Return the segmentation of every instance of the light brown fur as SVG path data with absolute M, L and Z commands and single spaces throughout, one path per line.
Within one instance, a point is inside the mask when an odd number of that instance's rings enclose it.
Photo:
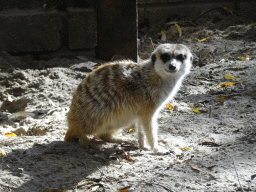
M 176 85 L 178 80 L 181 82 L 185 75 L 184 71 L 177 75 L 179 73 L 168 73 L 164 75 L 159 74 L 158 69 L 161 71 L 161 50 L 167 50 L 172 54 L 175 48 L 179 48 L 175 45 L 165 44 L 167 46 L 160 46 L 153 54 L 155 58 L 148 60 L 143 63 L 137 64 L 129 60 L 113 62 L 103 65 L 89 74 L 79 85 L 75 92 L 67 119 L 69 128 L 65 137 L 65 141 L 78 138 L 80 143 L 85 144 L 92 144 L 87 136 L 92 135 L 106 141 L 118 141 L 112 137 L 115 132 L 121 128 L 134 122 L 137 122 L 139 133 L 139 144 L 141 148 L 146 149 L 144 139 L 145 135 L 150 146 L 155 152 L 159 152 L 157 141 L 157 126 L 154 117 L 158 108 L 162 105 L 172 92 Z M 192 58 L 192 56 L 188 49 L 182 45 L 181 49 L 185 49 L 185 54 Z M 169 74 L 170 78 L 165 77 Z

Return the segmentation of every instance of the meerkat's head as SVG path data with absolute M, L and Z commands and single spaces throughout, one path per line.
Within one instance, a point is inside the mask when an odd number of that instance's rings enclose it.
M 190 72 L 190 69 L 192 65 L 192 61 L 193 57 L 190 51 L 185 45 L 181 44 L 160 44 L 155 50 L 152 54 L 151 59 L 151 61 L 154 65 L 154 67 L 158 75 L 163 78 L 169 78 L 175 76 L 181 76 Z

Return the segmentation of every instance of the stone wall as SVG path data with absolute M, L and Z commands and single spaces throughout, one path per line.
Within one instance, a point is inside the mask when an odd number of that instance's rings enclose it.
M 71 50 L 93 48 L 97 46 L 97 15 L 94 6 L 93 0 L 82 1 L 72 0 L 19 0 L 0 0 L 0 51 L 13 52 L 53 51 L 59 50 L 62 47 L 66 47 Z M 197 16 L 210 8 L 218 6 L 224 6 L 232 8 L 236 7 L 242 16 L 255 19 L 256 15 L 256 4 L 254 1 L 220 0 L 215 1 L 209 0 L 137 0 L 138 10 L 138 20 L 140 24 L 147 21 L 149 25 L 153 25 L 154 23 L 165 22 L 174 17 L 187 20 Z
M 68 8 L 65 12 L 54 9 L 53 10 L 35 9 L 13 9 L 5 10 L 0 12 L 0 50 L 3 50 L 7 52 L 20 52 L 43 51 L 54 51 L 60 49 L 61 46 L 68 46 L 72 50 L 76 49 L 95 48 L 96 44 L 96 36 L 97 32 L 96 27 L 96 13 L 94 9 L 90 8 Z

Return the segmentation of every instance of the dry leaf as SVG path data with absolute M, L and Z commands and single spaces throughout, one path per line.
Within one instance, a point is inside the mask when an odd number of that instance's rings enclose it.
M 180 163 L 184 165 L 185 164 L 181 161 L 177 159 L 175 160 L 179 163 Z
M 197 41 L 201 42 L 206 41 L 206 38 L 204 38 L 202 39 Z
M 243 60 L 249 60 L 249 55 L 248 54 L 244 57 L 238 57 L 238 59 Z
M 199 145 L 205 145 L 217 147 L 220 146 L 220 145 L 213 142 L 209 142 L 205 141 L 207 142 L 203 142 Z
M 207 41 L 205 40 L 210 39 L 209 35 L 208 37 L 204 38 L 200 40 L 197 40 L 200 42 Z
M 129 192 L 130 190 L 128 189 L 132 187 L 131 186 L 127 186 L 115 192 Z
M 2 149 L 1 151 L 1 156 L 5 156 L 6 155 L 4 151 Z
M 127 161 L 132 162 L 134 162 L 134 160 L 128 155 L 124 155 L 124 157 Z
M 227 79 L 235 79 L 236 77 L 226 74 L 223 76 Z
M 13 133 L 6 133 L 5 136 L 12 137 L 16 137 L 17 135 Z
M 94 184 L 94 182 L 92 181 L 87 181 L 89 182 L 85 182 L 81 185 L 87 185 Z
M 184 148 L 179 148 L 180 150 L 187 151 L 191 149 L 187 147 L 182 147 Z
M 201 171 L 197 166 L 191 166 L 192 169 L 198 172 L 202 172 Z
M 169 104 L 166 104 L 166 108 L 171 109 L 172 111 L 173 107 L 173 106 Z
M 228 10 L 233 16 L 233 12 L 230 10 L 226 8 L 228 7 L 222 7 L 226 10 Z
M 175 25 L 177 29 L 177 30 L 179 33 L 179 37 L 183 36 L 182 35 L 182 31 L 180 27 L 176 22 Z
M 218 86 L 217 85 L 217 89 L 221 88 L 225 88 L 236 84 L 237 83 L 225 83 L 223 84 L 222 84 Z
M 128 131 L 128 133 L 133 133 L 134 132 L 134 128 L 130 128 Z
M 230 96 L 216 96 L 216 98 L 222 99 L 226 99 Z
M 121 151 L 124 153 L 124 157 L 127 161 L 131 162 L 135 162 L 134 161 L 129 155 L 128 156 L 124 150 Z
M 201 112 L 196 108 L 190 107 L 195 113 L 200 114 Z
M 99 63 L 96 64 L 96 66 L 101 66 L 103 64 L 99 62 Z

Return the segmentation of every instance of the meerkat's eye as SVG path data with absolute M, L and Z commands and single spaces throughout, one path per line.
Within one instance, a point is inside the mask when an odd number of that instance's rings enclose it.
M 180 54 L 176 56 L 176 59 L 180 61 L 184 61 L 182 60 L 186 59 L 186 55 Z
M 160 58 L 161 58 L 164 63 L 170 60 L 170 55 L 168 53 L 165 53 L 161 54 Z

